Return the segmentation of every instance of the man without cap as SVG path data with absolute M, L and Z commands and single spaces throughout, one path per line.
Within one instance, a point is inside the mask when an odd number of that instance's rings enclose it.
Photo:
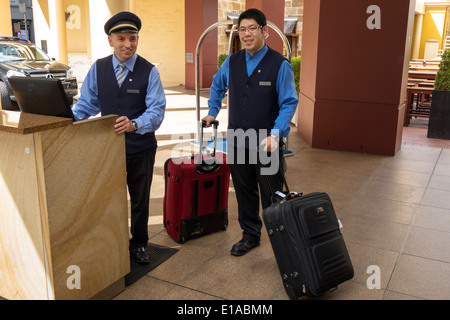
M 72 109 L 76 120 L 86 119 L 99 113 L 103 116 L 111 114 L 119 115 L 114 128 L 117 134 L 125 134 L 127 182 L 131 205 L 131 223 L 130 258 L 141 264 L 149 264 L 149 258 L 145 250 L 148 240 L 149 201 L 157 143 L 155 136 L 155 132 L 160 126 L 164 118 L 166 102 L 163 88 L 158 70 L 148 61 L 136 54 L 141 26 L 141 19 L 131 12 L 120 12 L 108 20 L 104 27 L 110 45 L 114 50 L 114 54 L 98 60 L 93 64 L 86 77 L 81 88 L 81 94 L 77 103 Z
M 243 237 L 230 249 L 233 256 L 242 256 L 260 244 L 262 222 L 259 215 L 261 201 L 263 209 L 271 205 L 271 186 L 274 191 L 282 189 L 281 165 L 283 153 L 281 137 L 287 137 L 290 129 L 289 125 L 298 103 L 292 66 L 286 58 L 266 45 L 265 40 L 268 36 L 268 28 L 265 15 L 257 9 L 249 9 L 240 14 L 238 21 L 238 30 L 243 49 L 227 57 L 218 72 L 214 77 L 208 102 L 209 108 L 208 115 L 203 118 L 208 124 L 215 119 L 221 108 L 223 99 L 229 89 L 229 114 L 227 138 L 227 148 L 231 174 L 238 204 L 238 215 Z M 267 164 L 272 168 L 268 171 Z

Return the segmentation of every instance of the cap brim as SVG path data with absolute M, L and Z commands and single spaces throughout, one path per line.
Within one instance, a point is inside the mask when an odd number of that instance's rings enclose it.
M 138 33 L 139 31 L 136 26 L 135 26 L 131 24 L 121 24 L 115 26 L 109 30 L 109 34 L 114 33 L 123 33 L 127 32 Z

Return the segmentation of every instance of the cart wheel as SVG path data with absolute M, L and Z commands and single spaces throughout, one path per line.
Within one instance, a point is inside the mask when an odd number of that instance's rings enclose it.
M 223 225 L 222 230 L 225 231 L 226 231 L 227 227 L 227 225 Z
M 184 244 L 186 240 L 185 237 L 180 237 L 180 241 L 178 241 L 182 244 Z

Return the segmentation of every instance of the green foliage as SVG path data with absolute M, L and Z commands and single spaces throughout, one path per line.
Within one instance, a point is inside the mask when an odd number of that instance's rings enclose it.
M 441 58 L 441 61 L 439 65 L 439 69 L 437 73 L 435 83 L 435 87 L 433 87 L 437 90 L 441 90 L 450 91 L 450 50 L 445 50 Z
M 218 57 L 218 68 L 220 69 L 221 66 L 223 62 L 224 62 L 228 55 L 224 54 L 220 54 Z
M 296 87 L 297 93 L 299 92 L 299 88 L 300 72 L 301 58 L 300 56 L 298 57 L 292 57 L 291 59 L 291 63 L 293 67 L 294 71 L 294 76 Z

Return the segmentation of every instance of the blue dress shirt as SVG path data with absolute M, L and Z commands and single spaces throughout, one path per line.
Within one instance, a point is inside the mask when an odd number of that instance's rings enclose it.
M 157 68 L 153 67 L 149 75 L 147 94 L 145 100 L 147 108 L 143 114 L 137 118 L 129 120 L 136 122 L 139 128 L 135 133 L 142 134 L 156 131 L 160 126 L 164 118 L 166 103 L 164 91 Z M 97 115 L 100 111 L 100 103 L 98 98 L 97 75 L 97 65 L 95 62 L 90 69 L 83 83 L 78 101 L 72 108 L 73 113 L 76 120 L 82 120 Z M 136 54 L 123 63 L 125 66 L 125 78 L 128 74 L 128 72 L 133 71 L 137 56 Z M 113 66 L 115 71 L 121 62 L 113 55 Z

